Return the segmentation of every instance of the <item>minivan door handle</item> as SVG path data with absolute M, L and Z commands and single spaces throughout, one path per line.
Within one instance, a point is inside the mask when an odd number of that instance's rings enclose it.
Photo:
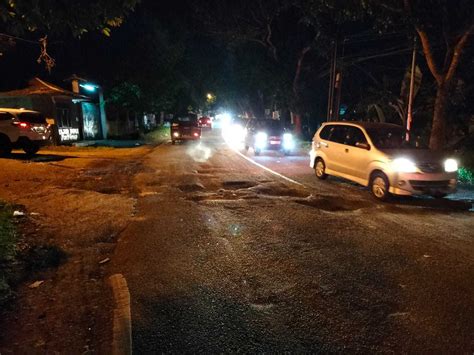
M 346 153 L 349 153 L 349 149 L 347 147 L 345 150 Z
M 321 146 L 328 147 L 328 144 L 325 142 L 321 141 L 320 144 Z

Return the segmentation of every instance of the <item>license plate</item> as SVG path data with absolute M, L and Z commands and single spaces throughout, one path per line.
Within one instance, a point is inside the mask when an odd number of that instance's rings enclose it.
M 272 140 L 271 139 L 270 144 L 275 145 L 280 144 L 280 141 Z

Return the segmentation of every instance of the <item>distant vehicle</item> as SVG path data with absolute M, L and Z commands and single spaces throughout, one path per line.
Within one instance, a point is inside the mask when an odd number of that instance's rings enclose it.
M 279 150 L 287 155 L 291 154 L 295 147 L 295 143 L 293 135 L 285 129 L 281 121 L 270 119 L 250 119 L 246 126 L 246 131 L 244 140 L 245 150 L 249 150 L 249 148 L 253 148 L 255 155 L 259 155 L 262 151 L 269 150 Z
M 4 108 L 0 108 L 0 156 L 9 155 L 13 149 L 22 149 L 27 155 L 33 155 L 37 153 L 41 147 L 50 143 L 51 129 L 44 116 L 40 113 L 35 111 L 20 109 Z
M 210 117 L 204 116 L 199 118 L 198 123 L 199 127 L 203 128 L 207 128 L 211 129 L 212 127 L 212 121 Z
M 456 190 L 458 164 L 456 160 L 443 154 L 439 154 L 426 149 L 415 148 L 405 141 L 405 131 L 403 127 L 395 125 L 382 123 L 354 122 L 329 122 L 322 125 L 313 137 L 310 165 L 315 171 L 317 178 L 324 179 L 329 175 L 338 176 L 369 187 L 372 193 L 377 199 L 386 200 L 390 194 L 401 195 L 413 195 L 426 194 L 437 198 L 441 198 Z
M 238 117 L 232 117 L 229 123 L 222 128 L 221 132 L 224 139 L 230 146 L 236 149 L 242 149 L 244 145 L 245 135 L 246 137 L 245 131 L 246 133 L 245 126 L 246 128 L 247 119 L 242 118 Z
M 176 141 L 197 140 L 201 138 L 201 129 L 198 124 L 197 114 L 189 113 L 182 115 L 176 115 L 171 122 L 171 130 L 170 128 L 172 144 L 175 144 Z

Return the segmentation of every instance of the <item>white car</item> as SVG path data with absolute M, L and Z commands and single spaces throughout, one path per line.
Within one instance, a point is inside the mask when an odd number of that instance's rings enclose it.
M 384 201 L 390 194 L 403 195 L 413 195 L 426 194 L 436 197 L 442 197 L 456 190 L 458 164 L 456 160 L 442 153 L 438 153 L 425 149 L 416 148 L 405 141 L 405 131 L 403 127 L 391 124 L 362 122 L 326 122 L 316 133 L 313 139 L 310 162 L 310 166 L 315 169 L 316 178 L 323 179 L 330 175 L 342 177 L 368 187 L 376 198 Z
M 13 149 L 23 149 L 27 155 L 31 155 L 35 154 L 43 146 L 50 142 L 51 131 L 50 127 L 45 118 L 40 112 L 22 109 L 0 108 L 0 156 L 9 155 Z

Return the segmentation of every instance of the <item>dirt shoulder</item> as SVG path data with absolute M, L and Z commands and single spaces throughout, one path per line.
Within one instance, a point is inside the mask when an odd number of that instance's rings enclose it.
M 8 308 L 0 310 L 0 353 L 58 352 L 63 353 L 103 352 L 109 349 L 111 338 L 111 293 L 104 279 L 107 274 L 108 259 L 112 254 L 117 236 L 126 227 L 134 213 L 136 199 L 132 177 L 143 169 L 142 161 L 152 147 L 139 147 L 127 149 L 99 148 L 68 148 L 51 151 L 44 151 L 32 160 L 28 160 L 21 154 L 15 154 L 9 159 L 1 159 L 0 186 L 0 199 L 14 205 L 14 209 L 25 213 L 25 217 L 18 217 L 19 237 L 18 262 L 15 266 L 20 282 L 15 289 L 16 295 Z M 57 268 L 42 264 L 50 250 L 57 254 Z M 30 288 L 37 281 L 42 281 L 38 287 Z

